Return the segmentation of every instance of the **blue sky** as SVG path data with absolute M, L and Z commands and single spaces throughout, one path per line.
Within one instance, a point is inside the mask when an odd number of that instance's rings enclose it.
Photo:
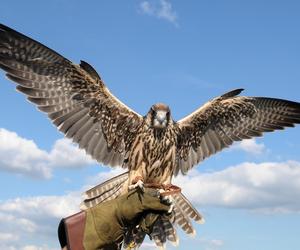
M 157 0 L 149 1 L 76 1 L 56 0 L 46 1 L 2 1 L 0 22 L 9 26 L 41 42 L 73 61 L 85 60 L 95 67 L 106 83 L 111 92 L 133 109 L 144 115 L 155 102 L 166 102 L 172 109 L 173 118 L 177 120 L 191 112 L 210 99 L 234 88 L 246 88 L 243 94 L 251 96 L 267 96 L 300 101 L 300 60 L 299 1 L 183 1 Z M 181 239 L 178 249 L 231 250 L 271 250 L 283 249 L 294 250 L 299 248 L 300 176 L 300 126 L 267 135 L 263 138 L 244 142 L 222 152 L 205 161 L 186 177 L 179 177 L 175 181 L 181 185 L 185 194 L 205 216 L 205 225 L 195 225 L 198 235 L 192 239 L 180 233 Z M 14 91 L 14 85 L 1 74 L 0 109 L 0 183 L 0 249 L 43 250 L 58 249 L 56 234 L 56 225 L 60 217 L 65 216 L 77 210 L 80 193 L 88 187 L 116 174 L 118 170 L 111 173 L 107 167 L 99 166 L 63 137 L 44 115 L 26 101 L 22 95 Z M 149 241 L 143 249 L 153 249 Z

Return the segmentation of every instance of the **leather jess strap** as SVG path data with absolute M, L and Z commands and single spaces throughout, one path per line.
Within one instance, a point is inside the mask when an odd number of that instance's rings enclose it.
M 161 192 L 161 196 L 164 196 L 176 194 L 181 192 L 181 188 L 175 185 L 171 184 L 152 183 L 148 182 L 150 183 L 145 182 L 144 181 L 143 177 L 139 176 L 137 176 L 132 180 L 132 184 L 134 184 L 138 182 L 140 180 L 144 182 L 144 188 L 145 187 L 149 188 L 162 189 L 166 191 L 162 193 Z
M 181 188 L 175 185 L 171 184 L 167 184 L 151 183 L 145 183 L 144 186 L 148 188 L 162 189 L 165 191 L 161 193 L 161 196 L 164 196 L 173 195 L 181 192 Z

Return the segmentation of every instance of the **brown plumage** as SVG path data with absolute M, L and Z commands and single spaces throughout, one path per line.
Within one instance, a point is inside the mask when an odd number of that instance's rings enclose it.
M 58 129 L 75 142 L 95 159 L 99 162 L 109 166 L 121 166 L 129 171 L 85 192 L 86 198 L 83 203 L 83 207 L 90 207 L 101 202 L 112 199 L 127 191 L 129 185 L 136 176 L 142 176 L 144 182 L 171 183 L 172 178 L 180 172 L 184 174 L 190 169 L 208 157 L 237 141 L 262 135 L 262 133 L 293 126 L 300 121 L 300 103 L 271 98 L 238 96 L 243 89 L 234 90 L 212 100 L 185 118 L 177 122 L 172 119 L 169 107 L 164 104 L 156 104 L 152 106 L 147 114 L 143 117 L 130 109 L 110 93 L 97 73 L 90 65 L 83 61 L 78 65 L 74 64 L 54 51 L 35 41 L 3 25 L 0 25 L 0 67 L 7 72 L 7 77 L 17 83 L 17 90 L 25 94 L 28 100 L 36 105 L 41 111 L 45 112 Z M 175 205 L 173 217 L 169 221 L 162 217 L 158 220 L 151 237 L 160 247 L 168 240 L 176 244 L 178 240 L 173 224 L 177 224 L 187 233 L 194 233 L 190 218 L 201 223 L 203 218 L 183 195 L 174 195 Z M 143 240 L 145 235 L 141 232 L 128 232 L 125 242 L 134 239 L 139 246 Z

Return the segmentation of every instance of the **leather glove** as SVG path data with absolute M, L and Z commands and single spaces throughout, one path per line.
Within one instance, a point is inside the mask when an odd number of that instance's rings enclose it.
M 144 193 L 139 190 L 134 190 L 125 195 L 123 195 L 114 200 L 99 204 L 92 208 L 86 210 L 86 220 L 83 243 L 85 250 L 108 249 L 118 249 L 118 243 L 122 242 L 124 233 L 128 227 L 139 224 L 142 218 L 147 218 L 147 221 L 141 223 L 146 223 L 143 228 L 151 228 L 151 225 L 156 221 L 157 217 L 155 214 L 161 214 L 165 213 L 170 209 L 170 205 L 165 204 L 161 201 L 160 196 L 156 189 L 145 188 Z M 150 212 L 151 216 L 147 216 Z

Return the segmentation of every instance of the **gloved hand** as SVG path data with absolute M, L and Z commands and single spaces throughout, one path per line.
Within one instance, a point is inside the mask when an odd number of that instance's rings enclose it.
M 108 249 L 117 249 L 117 245 L 122 241 L 125 229 L 133 225 L 137 225 L 142 218 L 147 218 L 146 224 L 143 224 L 144 227 L 150 227 L 155 221 L 157 217 L 155 214 L 163 213 L 167 213 L 170 208 L 170 204 L 166 204 L 161 201 L 159 192 L 155 189 L 145 188 L 145 192 L 140 192 L 140 190 L 134 190 L 125 195 L 121 196 L 114 200 L 99 204 L 92 208 L 86 210 L 86 220 L 83 243 L 85 250 Z M 151 212 L 151 217 L 147 216 Z

